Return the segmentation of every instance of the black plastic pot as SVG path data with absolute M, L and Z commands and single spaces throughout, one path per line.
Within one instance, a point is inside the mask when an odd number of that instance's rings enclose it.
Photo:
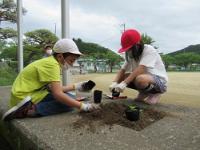
M 139 107 L 135 107 L 134 109 L 127 108 L 125 111 L 126 117 L 128 120 L 133 121 L 138 121 L 139 120 L 140 112 L 140 108 Z
M 121 92 L 116 92 L 113 88 L 112 92 L 112 96 L 115 97 L 119 97 L 120 93 Z
M 102 91 L 98 90 L 94 90 L 93 96 L 94 102 L 95 103 L 101 103 L 102 95 Z
M 85 91 L 89 91 L 90 90 L 96 85 L 95 82 L 94 82 L 90 80 L 89 81 L 83 84 L 83 90 Z

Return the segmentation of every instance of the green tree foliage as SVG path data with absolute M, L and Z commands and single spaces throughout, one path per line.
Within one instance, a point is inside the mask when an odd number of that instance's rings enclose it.
M 42 58 L 43 52 L 42 54 L 42 50 L 34 46 L 30 45 L 24 45 L 24 53 L 23 51 L 24 58 L 24 62 L 25 66 L 31 62 L 38 59 Z M 15 45 L 10 45 L 9 47 L 5 47 L 2 51 L 1 56 L 0 54 L 0 59 L 5 59 L 9 60 L 8 59 L 13 61 L 17 61 L 17 46 Z
M 5 67 L 0 67 L 0 86 L 11 85 L 16 77 L 17 76 L 17 72 L 15 71 L 16 70 L 8 66 Z
M 5 47 L 6 41 L 2 40 L 0 40 L 0 55 L 1 53 L 6 46 Z
M 113 66 L 118 65 L 119 65 L 119 64 L 123 59 L 123 58 L 114 52 L 107 48 L 105 48 L 97 44 L 93 43 L 88 43 L 84 42 L 80 39 L 73 39 L 76 43 L 80 50 L 84 55 L 84 58 L 92 58 L 94 61 L 93 60 L 94 70 L 98 70 L 96 68 L 96 64 L 98 59 L 103 59 L 107 61 L 105 62 L 109 65 L 110 71 L 111 73 L 112 71 Z
M 155 41 L 149 36 L 145 33 L 143 33 L 142 36 L 142 40 L 141 41 L 142 43 L 152 45 Z
M 175 62 L 175 58 L 169 55 L 161 55 L 162 59 L 164 62 L 166 69 L 168 69 L 168 66 L 174 64 Z
M 8 21 L 12 23 L 16 23 L 17 19 L 17 6 L 15 1 L 13 0 L 3 0 L 1 4 L 0 2 L 0 24 L 3 21 Z M 23 14 L 25 14 L 27 12 L 25 8 L 23 8 Z
M 14 44 L 13 46 L 5 47 L 2 52 L 0 56 L 1 59 L 10 59 L 16 61 L 17 59 L 17 48 Z
M 118 55 L 113 53 L 112 51 L 108 51 L 107 54 L 103 55 L 105 56 L 103 57 L 108 59 L 108 63 L 110 68 L 110 72 L 112 72 L 114 66 L 117 65 L 120 67 L 120 62 L 124 60 L 123 59 L 122 57 Z
M 200 54 L 196 53 L 192 52 L 194 53 L 189 52 L 185 52 L 183 53 L 178 53 L 175 55 L 168 54 L 164 55 L 161 55 L 162 58 L 165 63 L 166 69 L 168 69 L 168 66 L 171 65 L 176 65 L 178 67 L 183 67 L 187 70 L 191 70 L 191 67 L 195 64 L 200 64 Z M 195 70 L 194 68 L 193 70 Z
M 13 39 L 17 37 L 17 31 L 11 28 L 3 28 L 5 29 L 0 29 L 0 39 L 1 41 L 12 38 Z
M 38 48 L 37 46 L 29 45 L 25 44 L 27 45 L 24 45 L 24 54 L 23 52 L 24 56 L 24 62 L 25 66 L 34 61 L 42 58 L 43 56 L 42 48 Z
M 25 40 L 25 44 L 30 45 L 32 45 L 40 48 L 45 46 L 46 44 L 53 45 L 54 45 L 54 44 L 58 39 L 58 38 L 55 34 L 50 31 L 46 29 L 39 29 L 29 32 L 25 33 L 26 38 Z
M 200 54 L 198 54 L 198 55 L 194 53 L 193 58 L 193 62 L 196 63 L 200 64 Z
M 199 63 L 199 59 L 200 55 L 196 55 L 195 53 L 180 53 L 182 54 L 178 54 L 174 56 L 176 61 L 176 64 L 182 66 L 186 67 L 185 68 L 190 64 L 195 63 Z
M 24 64 L 26 65 L 35 60 L 42 58 L 43 53 L 43 49 L 44 45 L 48 44 L 52 44 L 53 45 L 58 39 L 54 33 L 52 33 L 48 30 L 44 29 L 41 29 L 25 33 L 26 37 L 25 41 L 24 42 Z M 9 59 L 14 60 L 12 61 L 17 61 L 17 48 L 16 44 L 9 44 L 9 46 L 4 46 L 4 48 L 0 51 L 2 51 L 2 55 L 1 53 L 0 58 Z M 7 39 L 7 37 L 10 37 L 15 35 L 13 30 L 12 34 L 8 32 L 3 32 L 2 39 Z M 8 31 L 10 30 L 3 29 L 0 31 Z M 7 33 L 11 35 L 8 35 L 4 33 Z M 4 36 L 3 34 L 5 34 L 6 35 Z M 4 41 L 6 40 L 1 40 Z
M 35 60 L 42 58 L 43 53 L 43 49 L 46 44 L 51 45 L 53 46 L 58 39 L 58 38 L 55 34 L 50 31 L 46 29 L 38 29 L 33 31 L 25 33 L 26 39 L 24 41 L 24 48 L 25 64 L 27 64 Z
M 17 19 L 17 8 L 16 1 L 14 0 L 1 0 L 0 3 L 0 26 L 2 21 L 8 21 L 6 22 L 16 23 Z M 4 28 L 4 29 L 0 27 L 0 52 L 6 52 L 4 51 L 7 47 L 6 44 L 8 39 L 12 39 L 14 44 L 16 44 L 17 31 L 11 28 Z M 27 11 L 26 11 L 24 7 L 23 10 L 24 16 Z M 12 48 L 12 43 L 11 46 Z M 10 54 L 9 51 L 8 53 Z

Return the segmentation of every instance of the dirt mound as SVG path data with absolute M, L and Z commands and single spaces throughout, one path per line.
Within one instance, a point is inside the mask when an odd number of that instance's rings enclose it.
M 166 113 L 158 111 L 151 109 L 141 109 L 140 114 L 140 118 L 139 120 L 135 122 L 133 121 L 129 121 L 126 117 L 124 112 L 127 107 L 127 106 L 122 104 L 116 103 L 110 103 L 102 105 L 101 106 L 102 109 L 94 111 L 95 112 L 85 113 L 80 113 L 80 119 L 73 123 L 73 128 L 76 129 L 84 127 L 88 130 L 94 133 L 99 126 L 108 125 L 109 125 L 111 130 L 112 126 L 112 125 L 116 124 L 119 125 L 133 129 L 137 131 L 139 131 L 143 129 L 149 125 L 163 118 L 166 114 Z

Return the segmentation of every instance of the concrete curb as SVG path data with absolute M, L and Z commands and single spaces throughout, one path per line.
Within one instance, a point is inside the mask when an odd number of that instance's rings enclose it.
M 39 149 L 37 145 L 33 143 L 33 141 L 27 137 L 31 137 L 29 135 L 24 133 L 18 124 L 17 121 L 7 122 L 6 123 L 1 121 L 0 124 L 0 132 L 2 136 L 6 139 L 12 148 L 12 149 L 19 150 L 27 150 L 31 149 L 35 150 Z
M 0 134 L 4 136 L 15 150 L 64 150 L 68 149 L 73 150 L 120 150 L 125 149 L 130 150 L 134 149 L 149 150 L 169 150 L 173 149 L 180 150 L 200 150 L 200 110 L 196 109 L 179 106 L 158 104 L 150 107 L 160 110 L 171 113 L 172 115 L 164 118 L 161 120 L 147 127 L 141 131 L 137 131 L 117 125 L 113 125 L 112 129 L 106 126 L 101 127 L 98 131 L 98 133 L 90 133 L 87 129 L 83 128 L 76 130 L 72 127 L 72 123 L 76 121 L 79 117 L 76 112 L 72 113 L 65 113 L 53 116 L 38 118 L 30 118 L 13 120 L 9 122 L 4 122 L 0 121 Z M 0 117 L 7 109 L 7 103 L 10 87 L 0 87 L 0 93 L 1 97 L 0 106 Z M 127 101 L 122 101 L 128 103 L 133 102 L 129 100 Z

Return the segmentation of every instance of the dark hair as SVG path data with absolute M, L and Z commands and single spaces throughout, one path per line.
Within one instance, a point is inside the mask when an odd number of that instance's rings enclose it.
M 80 57 L 80 55 L 67 52 L 66 53 L 62 53 L 63 57 L 65 58 L 71 55 L 76 55 L 74 56 Z M 54 51 L 53 55 L 55 58 L 58 54 L 62 54 L 60 53 L 55 53 Z
M 51 48 L 53 47 L 50 45 L 46 45 L 45 44 L 44 49 Z
M 136 62 L 137 61 L 139 60 L 144 48 L 144 44 L 135 44 L 137 45 L 133 45 L 130 49 L 132 51 L 132 55 Z

